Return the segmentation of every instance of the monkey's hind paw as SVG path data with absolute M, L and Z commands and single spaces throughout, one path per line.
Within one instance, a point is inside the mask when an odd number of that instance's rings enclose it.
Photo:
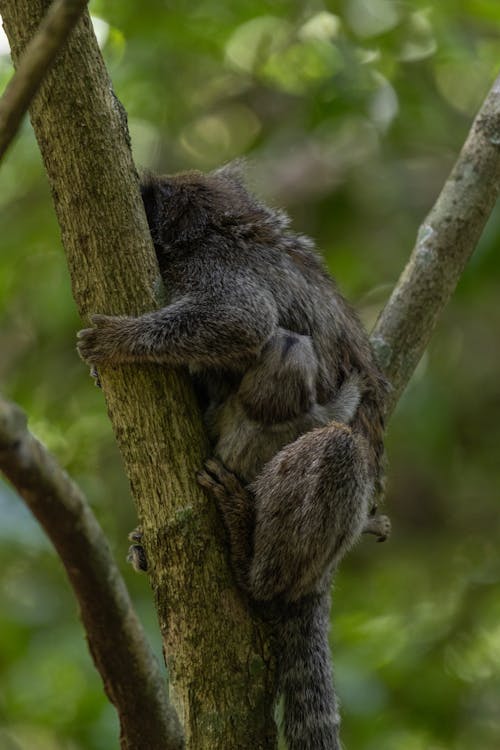
M 375 515 L 368 518 L 362 533 L 367 533 L 375 535 L 377 537 L 376 542 L 383 542 L 387 540 L 391 533 L 391 522 L 389 517 L 385 515 Z
M 197 473 L 197 479 L 199 484 L 210 492 L 216 499 L 225 499 L 238 493 L 245 492 L 238 478 L 233 473 L 229 472 L 219 460 L 212 458 L 205 461 L 205 469 Z
M 148 570 L 147 558 L 144 549 L 140 543 L 143 537 L 142 527 L 136 527 L 128 536 L 129 540 L 136 543 L 130 545 L 127 556 L 127 562 L 129 562 L 137 572 L 144 572 Z
M 137 543 L 139 543 L 142 541 L 143 537 L 143 531 L 141 526 L 138 526 L 128 534 L 128 540 Z

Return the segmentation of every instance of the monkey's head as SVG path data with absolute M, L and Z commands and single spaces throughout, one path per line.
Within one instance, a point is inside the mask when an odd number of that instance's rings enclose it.
M 234 231 L 234 227 L 244 225 L 249 216 L 269 211 L 249 193 L 244 184 L 240 166 L 236 163 L 207 174 L 197 171 L 191 171 L 169 176 L 146 175 L 141 182 L 141 192 L 150 229 L 157 252 L 166 248 L 202 239 L 210 231 L 223 232 Z

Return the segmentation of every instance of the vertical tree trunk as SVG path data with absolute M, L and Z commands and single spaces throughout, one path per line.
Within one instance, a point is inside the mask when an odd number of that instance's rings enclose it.
M 209 450 L 193 394 L 184 375 L 153 366 L 109 368 L 100 373 L 109 414 L 125 464 L 145 536 L 145 546 L 151 568 L 150 579 L 154 592 L 175 703 L 185 728 L 187 749 L 253 750 L 275 747 L 275 731 L 271 713 L 274 671 L 266 628 L 251 616 L 236 590 L 226 562 L 220 524 L 211 503 L 196 485 L 195 474 Z M 94 312 L 139 314 L 158 305 L 160 281 L 129 147 L 125 116 L 114 95 L 86 13 L 33 101 L 31 117 L 49 179 L 69 265 L 74 295 L 82 317 Z M 0 0 L 0 10 L 16 62 L 49 3 L 41 0 Z

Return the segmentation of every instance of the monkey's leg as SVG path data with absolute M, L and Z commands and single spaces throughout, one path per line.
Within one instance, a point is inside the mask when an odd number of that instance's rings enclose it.
M 391 522 L 388 516 L 377 514 L 368 518 L 364 527 L 362 533 L 377 535 L 377 542 L 382 542 L 387 540 L 391 533 Z
M 327 426 L 310 431 L 282 449 L 264 468 L 252 485 L 255 498 L 255 517 L 254 552 L 250 573 L 251 590 L 256 600 L 269 600 L 283 593 L 291 602 L 316 591 L 323 585 L 323 580 L 357 539 L 365 524 L 372 492 L 372 484 L 369 478 L 363 439 L 353 433 L 348 426 L 334 422 Z
M 249 593 L 249 572 L 253 551 L 254 507 L 253 495 L 243 486 L 235 475 L 227 470 L 219 460 L 213 458 L 206 461 L 204 469 L 197 474 L 198 483 L 213 495 L 222 514 L 229 535 L 231 562 L 234 574 L 238 584 L 245 592 Z

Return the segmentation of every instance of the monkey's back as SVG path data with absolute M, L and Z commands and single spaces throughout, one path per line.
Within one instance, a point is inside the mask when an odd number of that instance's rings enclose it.
M 370 466 L 376 487 L 376 493 L 380 493 L 383 470 L 383 441 L 384 429 L 383 406 L 387 383 L 378 367 L 367 335 L 356 313 L 338 290 L 336 283 L 328 273 L 309 238 L 286 231 L 274 236 L 271 241 L 259 242 L 258 232 L 251 242 L 249 237 L 244 248 L 239 248 L 240 259 L 244 256 L 246 265 L 254 276 L 256 287 L 267 288 L 275 301 L 278 313 L 278 325 L 291 331 L 311 337 L 318 362 L 318 370 L 316 387 L 318 404 L 330 402 L 352 371 L 358 371 L 363 376 L 364 388 L 358 409 L 351 423 L 351 428 L 364 436 L 367 441 Z

